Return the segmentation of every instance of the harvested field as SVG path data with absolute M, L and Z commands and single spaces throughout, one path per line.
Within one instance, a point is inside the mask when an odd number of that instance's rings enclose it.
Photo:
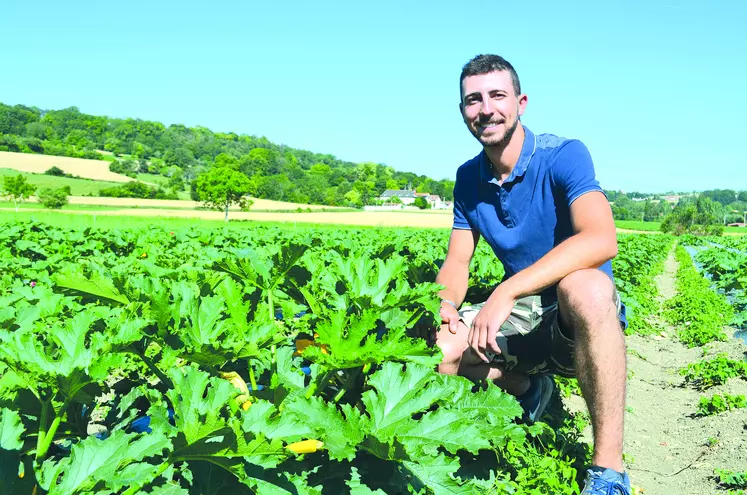
M 108 168 L 109 161 L 84 159 L 44 155 L 8 152 L 0 152 L 0 168 L 8 168 L 24 172 L 41 174 L 55 165 L 66 173 L 83 178 L 100 181 L 117 182 L 122 183 L 134 180 L 127 176 L 110 172 Z
M 110 207 L 142 208 L 175 209 L 173 210 L 188 209 L 195 210 L 200 207 L 200 203 L 188 200 L 161 200 L 129 198 L 92 197 L 84 196 L 69 196 L 69 204 L 86 205 L 98 205 Z M 264 199 L 253 199 L 254 203 L 250 210 L 266 210 L 270 211 L 285 210 L 295 210 L 298 208 L 316 210 L 333 210 L 342 208 L 319 205 L 310 205 L 268 200 Z M 199 217 L 203 213 L 214 213 L 211 211 L 207 210 L 193 211 L 195 217 Z M 231 211 L 239 212 L 239 208 L 230 208 Z M 161 216 L 174 216 L 169 213 L 168 215 L 162 213 Z M 220 215 L 224 214 L 220 212 L 214 212 Z

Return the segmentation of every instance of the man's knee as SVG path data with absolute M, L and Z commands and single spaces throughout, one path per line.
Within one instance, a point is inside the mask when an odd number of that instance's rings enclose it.
M 575 315 L 584 316 L 590 316 L 610 309 L 614 303 L 614 286 L 610 278 L 600 270 L 594 269 L 586 269 L 573 272 L 564 278 L 558 283 L 557 292 L 561 310 L 565 309 Z
M 449 329 L 448 325 L 442 325 L 437 335 L 436 344 L 440 349 L 443 355 L 441 363 L 439 364 L 438 371 L 444 374 L 457 374 L 462 358 L 467 346 L 466 341 L 466 335 L 461 335 L 467 331 L 463 324 L 461 324 L 456 334 L 452 334 Z

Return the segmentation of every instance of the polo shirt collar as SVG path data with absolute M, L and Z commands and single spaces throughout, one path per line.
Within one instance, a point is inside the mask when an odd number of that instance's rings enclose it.
M 517 177 L 523 176 L 525 174 L 533 155 L 536 150 L 536 136 L 527 127 L 522 125 L 525 135 L 519 159 L 508 178 L 504 180 L 504 184 L 515 181 Z M 483 181 L 498 185 L 498 181 L 493 175 L 491 171 L 491 164 L 484 150 L 480 154 L 480 176 Z

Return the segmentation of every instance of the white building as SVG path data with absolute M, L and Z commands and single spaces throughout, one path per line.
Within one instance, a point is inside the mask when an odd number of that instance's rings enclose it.
M 416 193 L 410 190 L 387 190 L 377 199 L 385 203 L 391 203 L 394 197 L 398 198 L 402 204 L 407 205 L 413 204 L 416 198 Z

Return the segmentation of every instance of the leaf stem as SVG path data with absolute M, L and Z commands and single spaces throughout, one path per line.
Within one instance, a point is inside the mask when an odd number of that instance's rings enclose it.
M 40 416 L 39 432 L 37 438 L 36 459 L 38 462 L 41 458 L 40 452 L 42 451 L 42 446 L 46 438 L 49 425 L 49 411 L 52 406 L 51 399 L 46 400 L 42 400 L 41 404 L 42 406 Z
M 333 399 L 335 403 L 338 403 L 349 389 L 350 389 L 353 383 L 357 378 L 361 372 L 361 368 L 355 368 L 346 378 L 340 390 Z
M 328 371 L 323 374 L 319 380 L 316 380 L 311 383 L 307 391 L 306 396 L 305 394 L 306 399 L 310 399 L 319 389 L 319 391 L 323 390 L 331 375 L 333 371 Z
M 39 463 L 44 459 L 54 439 L 56 433 L 62 421 L 62 419 L 66 412 L 70 403 L 70 399 L 66 399 L 62 406 L 58 409 L 52 422 L 48 430 L 42 435 L 41 429 L 39 438 L 41 442 L 36 455 L 36 462 Z M 51 398 L 48 405 L 51 406 Z M 48 417 L 47 413 L 44 417 Z
M 255 395 L 258 390 L 254 371 L 252 366 L 249 366 L 249 375 L 251 387 L 252 387 L 251 392 L 253 396 Z
M 268 301 L 269 311 L 270 321 L 275 321 L 275 316 L 273 300 L 273 293 L 272 295 L 273 288 L 271 287 L 268 291 Z
M 150 370 L 155 374 L 157 378 L 169 388 L 173 389 L 174 387 L 172 382 L 149 358 L 145 356 L 144 352 L 140 352 L 139 350 L 134 350 L 135 354 L 139 356 Z

